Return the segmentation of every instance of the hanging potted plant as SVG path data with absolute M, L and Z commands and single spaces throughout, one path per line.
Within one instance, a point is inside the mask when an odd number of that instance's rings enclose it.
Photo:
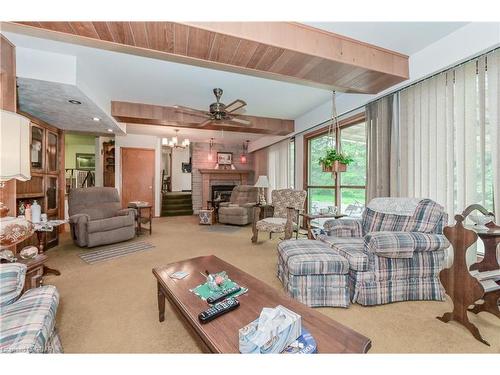
M 353 158 L 341 152 L 339 152 L 334 148 L 328 148 L 325 153 L 323 157 L 319 158 L 319 164 L 321 165 L 323 172 L 328 172 L 332 173 L 345 172 L 349 164 L 353 162 Z

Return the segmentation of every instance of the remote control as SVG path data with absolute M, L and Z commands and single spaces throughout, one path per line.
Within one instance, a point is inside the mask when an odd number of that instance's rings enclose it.
M 239 302 L 235 297 L 231 297 L 221 302 L 217 303 L 208 309 L 200 313 L 198 317 L 201 323 L 204 324 L 226 313 L 235 309 L 239 306 Z
M 216 303 L 229 296 L 241 290 L 241 286 L 236 285 L 231 288 L 218 292 L 207 298 L 207 303 L 212 304 Z

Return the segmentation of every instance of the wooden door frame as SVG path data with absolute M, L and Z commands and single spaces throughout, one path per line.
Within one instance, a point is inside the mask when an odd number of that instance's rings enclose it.
M 127 149 L 147 151 L 153 151 L 154 158 L 154 162 L 152 187 L 153 201 L 152 199 L 153 213 L 154 213 L 153 217 L 159 217 L 155 207 L 156 205 L 156 191 L 155 187 L 156 175 L 157 171 L 156 170 L 156 149 L 152 148 L 136 147 L 120 147 L 120 193 L 121 197 L 120 198 L 122 202 L 122 206 L 124 206 L 123 197 L 123 149 Z M 116 143 L 115 145 L 115 156 L 116 154 Z M 116 169 L 116 164 L 115 167 Z
M 309 140 L 324 134 L 328 134 L 329 125 L 326 125 L 303 135 L 303 153 L 304 157 L 303 170 L 303 190 L 308 191 L 309 187 L 308 181 L 309 163 Z M 346 128 L 360 123 L 367 120 L 364 111 L 339 121 L 338 126 L 334 131 L 335 133 L 335 146 L 338 150 L 340 146 L 340 132 L 342 128 Z M 340 201 L 340 191 L 343 186 L 339 186 L 339 177 L 336 173 L 333 187 L 329 186 L 327 187 L 312 187 L 315 188 L 331 188 L 335 189 L 335 202 L 336 207 Z M 308 211 L 309 194 L 307 194 L 305 204 L 306 210 Z M 352 188 L 364 188 L 360 186 L 348 186 Z M 366 186 L 364 186 L 365 190 Z

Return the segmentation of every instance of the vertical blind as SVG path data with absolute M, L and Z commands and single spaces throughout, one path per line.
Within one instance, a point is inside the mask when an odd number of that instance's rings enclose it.
M 399 124 L 400 152 L 399 176 L 400 180 L 400 195 L 414 197 L 429 197 L 444 205 L 451 218 L 470 204 L 479 203 L 488 209 L 500 214 L 500 120 L 499 116 L 500 94 L 500 50 L 480 56 L 476 59 L 423 81 L 400 92 L 400 120 Z
M 268 201 L 271 201 L 271 190 L 287 188 L 290 186 L 289 179 L 289 146 L 290 140 L 286 139 L 269 147 L 268 156 L 268 172 L 270 187 L 268 190 Z

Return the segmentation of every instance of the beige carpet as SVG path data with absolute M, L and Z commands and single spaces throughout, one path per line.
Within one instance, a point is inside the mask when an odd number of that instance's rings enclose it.
M 153 267 L 196 256 L 214 254 L 264 281 L 271 287 L 283 290 L 275 275 L 277 239 L 265 240 L 265 234 L 261 235 L 262 241 L 256 245 L 250 244 L 251 228 L 247 227 L 233 233 L 210 233 L 197 224 L 195 217 L 173 217 L 155 219 L 152 236 L 143 236 L 139 240 L 151 241 L 156 247 L 150 250 L 92 265 L 85 263 L 77 255 L 85 250 L 75 247 L 67 234 L 62 236 L 61 245 L 48 251 L 49 265 L 62 271 L 62 276 L 47 276 L 44 283 L 57 285 L 61 296 L 57 324 L 66 353 L 197 353 L 201 350 L 167 303 L 166 322 L 158 323 L 155 279 L 151 272 Z M 466 329 L 455 323 L 442 324 L 436 317 L 451 309 L 450 302 L 405 302 L 375 307 L 352 306 L 348 309 L 336 308 L 322 308 L 317 310 L 371 338 L 373 345 L 370 353 L 438 353 L 479 352 L 500 353 L 500 320 L 489 313 L 470 314 L 471 321 L 476 324 L 492 347 L 487 347 L 474 339 Z

